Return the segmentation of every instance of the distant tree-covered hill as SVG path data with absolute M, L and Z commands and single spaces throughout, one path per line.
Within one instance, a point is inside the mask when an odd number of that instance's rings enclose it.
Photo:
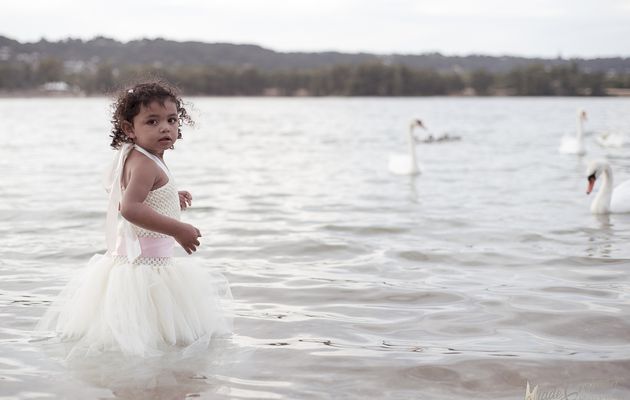
M 95 94 L 107 93 L 136 80 L 158 77 L 171 81 L 188 94 L 198 95 L 367 96 L 484 95 L 571 96 L 630 95 L 630 58 L 582 59 L 541 59 L 507 56 L 500 57 L 479 55 L 459 56 L 445 56 L 437 53 L 413 55 L 324 52 L 313 53 L 279 52 L 253 45 L 218 43 L 182 42 L 160 39 L 143 39 L 124 43 L 104 37 L 97 37 L 91 40 L 67 39 L 55 42 L 43 40 L 32 43 L 23 43 L 0 35 L 0 95 Z
M 264 71 L 306 69 L 315 69 L 340 65 L 357 65 L 376 62 L 392 65 L 401 65 L 416 69 L 427 69 L 445 72 L 461 72 L 483 70 L 492 73 L 504 73 L 514 69 L 536 63 L 549 67 L 574 64 L 581 70 L 587 72 L 601 72 L 609 74 L 630 74 L 630 58 L 621 57 L 586 59 L 577 58 L 571 59 L 556 58 L 552 59 L 518 57 L 514 56 L 486 56 L 482 55 L 448 56 L 437 53 L 423 54 L 395 54 L 385 55 L 362 53 L 318 52 L 314 53 L 298 52 L 278 52 L 255 45 L 243 44 L 188 42 L 180 42 L 162 39 L 146 39 L 130 41 L 126 43 L 103 37 L 97 37 L 91 40 L 69 39 L 53 42 L 42 40 L 31 43 L 22 43 L 0 35 L 0 61 L 23 60 L 35 61 L 39 59 L 56 58 L 78 69 L 101 63 L 116 65 L 194 66 L 253 67 Z

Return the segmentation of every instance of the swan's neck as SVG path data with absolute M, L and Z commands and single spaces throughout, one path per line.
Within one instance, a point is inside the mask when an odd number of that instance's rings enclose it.
M 416 154 L 415 148 L 416 146 L 416 142 L 414 134 L 414 125 L 411 125 L 409 129 L 409 146 L 411 165 L 411 172 L 416 173 L 420 170 L 418 170 Z
M 599 214 L 608 213 L 610 210 L 610 205 L 613 189 L 613 178 L 612 171 L 608 166 L 602 174 L 602 184 L 591 206 L 591 212 Z
M 577 123 L 577 137 L 579 141 L 582 141 L 583 137 L 583 120 L 581 116 L 578 116 Z

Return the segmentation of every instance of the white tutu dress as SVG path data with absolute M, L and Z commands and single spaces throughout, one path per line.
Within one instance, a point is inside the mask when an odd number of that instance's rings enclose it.
M 229 334 L 232 329 L 231 315 L 226 311 L 231 295 L 228 283 L 220 273 L 210 271 L 211 267 L 197 265 L 192 257 L 172 258 L 175 241 L 172 237 L 135 226 L 119 216 L 118 207 L 121 195 L 120 182 L 125 160 L 134 146 L 126 143 L 118 152 L 105 182 L 110 195 L 107 219 L 108 251 L 103 255 L 97 254 L 92 257 L 83 271 L 67 285 L 36 327 L 37 331 L 55 331 L 61 340 L 70 344 L 68 356 L 97 354 L 113 351 L 129 355 L 149 356 L 158 355 L 175 346 L 207 345 L 212 336 Z M 159 213 L 179 220 L 180 204 L 173 177 L 160 159 L 136 146 L 135 148 L 153 160 L 167 173 L 169 180 L 167 184 L 150 192 L 144 203 Z

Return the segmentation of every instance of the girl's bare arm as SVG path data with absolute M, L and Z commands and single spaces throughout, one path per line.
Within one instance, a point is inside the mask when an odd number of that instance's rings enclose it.
M 129 178 L 121 200 L 121 214 L 128 221 L 145 229 L 165 234 L 174 237 L 179 244 L 189 253 L 196 251 L 196 247 L 200 244 L 197 238 L 201 236 L 199 231 L 193 226 L 161 214 L 157 212 L 147 205 L 143 203 L 159 176 L 159 169 L 152 160 L 130 156 L 126 164 L 125 169 Z

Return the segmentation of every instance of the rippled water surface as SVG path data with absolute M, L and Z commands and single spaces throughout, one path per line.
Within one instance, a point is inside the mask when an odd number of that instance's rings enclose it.
M 101 173 L 113 154 L 108 148 L 108 99 L 2 99 L 0 105 L 4 142 L 1 149 L 0 240 L 0 398 L 178 399 L 183 397 L 253 399 L 387 398 L 392 399 L 523 399 L 527 381 L 544 391 L 567 390 L 587 398 L 630 398 L 630 215 L 593 216 L 589 211 L 590 197 L 586 196 L 585 161 L 591 158 L 608 157 L 618 182 L 630 178 L 630 148 L 602 149 L 593 137 L 604 131 L 630 132 L 630 99 L 458 98 L 359 99 L 192 98 L 197 124 L 166 158 L 181 188 L 194 193 L 193 207 L 183 215 L 204 233 L 201 249 L 193 257 L 207 260 L 208 269 L 220 270 L 230 280 L 235 302 L 235 336 L 188 360 L 104 360 L 64 366 L 32 337 L 31 329 L 68 278 L 79 271 L 93 253 L 105 251 L 103 232 L 106 198 L 100 185 Z M 407 152 L 408 121 L 420 116 L 434 134 L 460 135 L 462 141 L 417 146 L 421 175 L 414 177 L 394 175 L 387 170 L 390 155 Z M 587 109 L 587 157 L 560 155 L 557 150 L 562 134 L 575 132 L 577 107 Z

